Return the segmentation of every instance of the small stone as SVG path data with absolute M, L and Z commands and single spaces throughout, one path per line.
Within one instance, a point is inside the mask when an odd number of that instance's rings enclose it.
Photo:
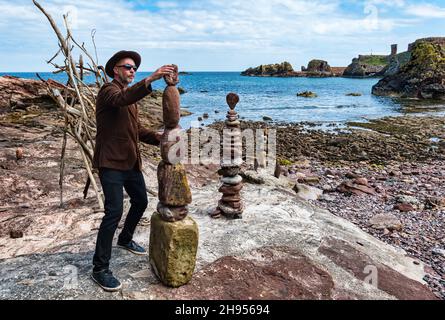
M 355 183 L 359 185 L 368 186 L 368 180 L 365 178 L 357 178 L 354 180 L 354 184 Z
M 329 169 L 325 171 L 325 175 L 327 176 L 334 177 L 338 174 L 337 173 Z
M 445 258 L 445 249 L 439 248 L 433 248 L 432 251 L 433 254 L 441 256 Z
M 238 193 L 237 195 L 223 195 L 222 199 L 220 199 L 224 202 L 239 202 L 241 201 L 241 197 Z
M 331 195 L 327 194 L 322 194 L 319 199 L 320 201 L 329 202 L 335 201 L 335 197 Z
M 233 177 L 224 177 L 220 180 L 225 184 L 234 185 L 237 185 L 241 183 L 243 179 L 242 178 L 240 175 L 237 175 Z
M 316 176 L 308 176 L 303 179 L 303 182 L 310 185 L 316 185 L 320 182 L 320 178 Z
M 21 148 L 17 148 L 16 153 L 16 158 L 17 160 L 21 160 L 23 157 L 23 149 Z
M 395 205 L 394 209 L 398 210 L 402 212 L 408 212 L 415 211 L 415 208 L 410 204 L 406 203 L 403 203 Z
M 238 95 L 234 93 L 229 93 L 226 97 L 226 101 L 229 106 L 230 109 L 233 110 L 234 110 L 239 101 L 240 100 Z
M 389 175 L 394 177 L 398 177 L 402 176 L 402 173 L 399 171 L 390 171 Z
M 242 172 L 241 174 L 244 179 L 247 183 L 256 184 L 260 184 L 258 185 L 265 184 L 265 177 L 255 171 L 251 170 L 247 170 L 249 171 Z
M 244 210 L 244 206 L 241 202 L 239 203 L 231 203 L 229 206 L 229 203 L 224 203 L 221 199 L 218 203 L 218 208 L 222 213 L 226 217 L 234 219 L 238 219 L 242 218 L 242 214 Z
M 395 230 L 400 231 L 402 230 L 402 224 L 400 220 L 395 216 L 391 214 L 384 213 L 382 214 L 378 214 L 373 217 L 369 220 L 369 224 L 372 228 L 380 230 L 384 230 L 387 229 L 391 231 Z
M 346 178 L 350 179 L 354 179 L 359 178 L 358 174 L 351 172 L 349 172 L 345 174 Z
M 224 167 L 217 171 L 220 176 L 231 177 L 237 176 L 240 172 L 240 168 L 238 167 Z
M 305 177 L 306 179 L 306 174 L 300 172 L 296 172 L 298 173 L 295 173 L 297 180 L 304 181 Z
M 304 200 L 317 200 L 323 195 L 323 191 L 317 188 L 302 184 L 296 184 L 293 190 L 296 192 L 298 197 Z
M 396 197 L 396 201 L 399 203 L 403 203 L 407 204 L 418 205 L 419 203 L 419 201 L 415 197 L 407 195 L 400 195 Z
M 237 126 L 239 126 L 241 124 L 240 121 L 236 120 L 237 121 L 227 121 L 226 123 L 227 125 L 232 127 Z
M 13 239 L 23 238 L 24 235 L 22 231 L 18 230 L 11 230 L 10 233 L 10 237 Z
M 225 195 L 235 195 L 239 193 L 242 189 L 243 188 L 243 184 L 233 185 L 224 184 L 217 190 Z
M 160 215 L 161 217 L 164 221 L 173 222 L 180 221 L 186 218 L 188 214 L 188 210 L 187 206 L 177 207 L 165 206 L 161 203 L 159 202 L 157 207 L 157 211 Z

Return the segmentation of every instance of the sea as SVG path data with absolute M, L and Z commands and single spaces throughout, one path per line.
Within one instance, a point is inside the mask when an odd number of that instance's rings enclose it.
M 426 103 L 373 96 L 371 93 L 372 87 L 380 80 L 376 78 L 359 79 L 351 78 L 289 78 L 263 77 L 249 77 L 241 76 L 239 72 L 192 72 L 180 77 L 180 87 L 184 88 L 187 92 L 181 96 L 181 106 L 194 114 L 181 119 L 181 124 L 183 128 L 197 125 L 197 119 L 207 113 L 209 117 L 201 121 L 198 125 L 207 125 L 216 121 L 224 120 L 228 109 L 225 98 L 228 93 L 237 93 L 240 97 L 240 101 L 236 108 L 241 118 L 247 120 L 262 121 L 265 116 L 278 123 L 309 122 L 321 128 L 326 128 L 333 123 L 340 125 L 350 122 L 364 122 L 382 117 L 412 114 L 421 116 L 435 114 L 445 115 L 445 104 L 441 102 L 430 102 Z M 67 80 L 66 75 L 47 73 L 38 73 L 44 79 L 53 79 L 63 83 Z M 36 73 L 0 73 L 0 76 L 6 74 L 23 78 L 38 79 Z M 297 93 L 308 91 L 315 92 L 318 96 L 314 98 L 297 97 Z M 161 80 L 153 83 L 153 88 L 161 90 L 165 89 L 165 82 Z M 137 81 L 149 76 L 151 72 L 139 72 L 136 77 Z M 94 82 L 93 76 L 86 76 L 86 83 Z M 346 96 L 350 93 L 360 93 L 362 96 Z

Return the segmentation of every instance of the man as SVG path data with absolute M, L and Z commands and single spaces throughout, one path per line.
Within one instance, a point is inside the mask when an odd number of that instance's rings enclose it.
M 96 111 L 97 133 L 93 164 L 94 168 L 99 169 L 99 175 L 105 199 L 105 214 L 99 229 L 93 261 L 94 269 L 91 277 L 98 285 L 106 291 L 119 291 L 122 285 L 113 275 L 109 268 L 113 238 L 123 213 L 123 190 L 125 189 L 130 198 L 131 207 L 128 213 L 123 229 L 118 238 L 118 246 L 138 255 L 147 255 L 146 250 L 134 242 L 132 238 L 136 228 L 148 204 L 145 182 L 141 170 L 141 158 L 138 144 L 139 140 L 147 144 L 160 145 L 160 134 L 142 127 L 138 119 L 138 112 L 136 103 L 152 92 L 151 83 L 173 72 L 173 66 L 163 66 L 148 77 L 130 87 L 141 63 L 141 58 L 138 53 L 130 51 L 119 51 L 107 63 L 105 68 L 107 75 L 113 78 L 112 82 L 104 85 L 99 91 L 96 102 Z

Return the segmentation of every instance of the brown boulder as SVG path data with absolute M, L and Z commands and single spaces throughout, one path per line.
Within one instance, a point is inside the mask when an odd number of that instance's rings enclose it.
M 169 206 L 179 207 L 189 205 L 192 201 L 192 197 L 184 166 L 181 164 L 174 165 L 168 164 L 163 161 L 162 160 L 158 167 L 159 200 L 163 204 Z

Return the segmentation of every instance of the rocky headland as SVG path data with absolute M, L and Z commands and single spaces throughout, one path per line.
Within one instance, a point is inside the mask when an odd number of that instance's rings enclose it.
M 413 99 L 426 99 L 445 100 L 445 38 L 426 38 L 418 40 L 409 46 L 409 53 L 401 63 L 395 62 L 388 69 L 388 74 L 373 87 L 372 91 L 374 95 Z

